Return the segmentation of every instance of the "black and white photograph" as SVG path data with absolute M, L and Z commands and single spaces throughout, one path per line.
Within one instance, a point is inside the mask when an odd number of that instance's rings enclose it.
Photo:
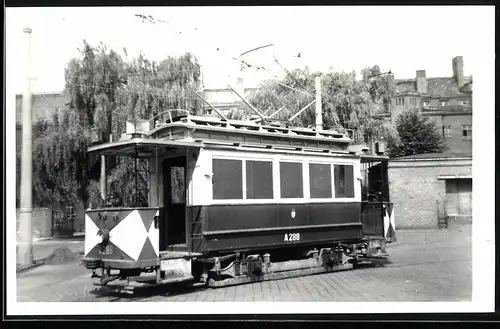
M 493 6 L 242 6 L 68 7 L 6 7 L 5 20 L 6 216 L 4 221 L 6 316 L 232 314 L 473 313 L 494 311 L 495 288 L 494 133 L 495 11 Z

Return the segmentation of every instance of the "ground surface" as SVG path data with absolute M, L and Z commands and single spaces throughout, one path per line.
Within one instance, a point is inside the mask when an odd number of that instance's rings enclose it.
M 63 265 L 44 265 L 17 275 L 17 301 L 149 301 L 470 301 L 472 293 L 471 224 L 444 230 L 430 230 L 398 231 L 398 242 L 389 245 L 390 263 L 380 267 L 370 267 L 348 271 L 243 285 L 216 289 L 190 288 L 183 286 L 172 286 L 162 291 L 145 292 L 133 297 L 103 295 L 95 292 L 90 276 L 90 272 L 76 262 Z M 35 244 L 35 255 L 48 255 L 57 243 L 55 241 Z M 83 241 L 64 241 L 73 252 L 83 251 Z

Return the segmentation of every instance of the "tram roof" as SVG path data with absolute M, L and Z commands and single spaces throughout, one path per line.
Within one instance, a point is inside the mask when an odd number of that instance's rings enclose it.
M 129 127 L 134 126 L 129 138 L 122 140 L 93 146 L 88 149 L 88 153 L 112 156 L 120 156 L 145 158 L 159 156 L 174 149 L 205 148 L 218 148 L 231 149 L 239 151 L 255 152 L 319 154 L 348 157 L 361 157 L 362 162 L 385 161 L 388 157 L 360 154 L 349 149 L 349 145 L 352 140 L 345 134 L 330 130 L 320 130 L 301 128 L 283 127 L 240 120 L 221 120 L 211 117 L 203 117 L 184 115 L 182 110 L 180 115 L 172 116 L 172 111 L 167 111 L 169 118 L 167 122 L 141 120 L 141 132 L 136 129 L 136 123 L 126 123 Z M 149 129 L 152 122 L 154 127 Z
M 360 158 L 362 163 L 387 161 L 389 157 L 381 155 L 361 155 L 346 151 L 318 150 L 303 148 L 296 149 L 292 148 L 284 148 L 278 147 L 270 149 L 256 145 L 241 145 L 233 143 L 215 143 L 206 141 L 157 139 L 137 137 L 131 139 L 101 144 L 88 148 L 88 154 L 98 154 L 108 156 L 119 156 L 143 158 L 149 158 L 162 155 L 170 150 L 181 149 L 194 149 L 198 148 L 234 150 L 241 152 L 260 152 L 277 153 L 300 154 L 308 156 L 327 156 L 351 158 Z
M 202 147 L 202 142 L 168 140 L 162 139 L 154 139 L 137 137 L 131 139 L 107 143 L 102 144 L 90 147 L 87 152 L 90 154 L 94 153 L 107 156 L 118 156 L 141 157 L 145 158 L 152 157 L 159 151 L 170 148 L 197 148 Z
M 388 161 L 389 159 L 389 157 L 385 155 L 366 155 L 363 154 L 358 156 L 361 158 L 361 163 L 376 162 Z

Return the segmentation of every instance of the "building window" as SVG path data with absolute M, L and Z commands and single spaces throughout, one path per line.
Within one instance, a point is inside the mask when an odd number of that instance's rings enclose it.
M 443 137 L 446 138 L 451 138 L 452 133 L 451 132 L 451 126 L 447 125 L 449 126 L 443 126 L 442 129 Z
M 400 98 L 396 98 L 396 105 L 404 105 L 404 98 L 402 97 L 398 97 Z
M 463 125 L 462 128 L 462 139 L 465 140 L 472 140 L 472 125 Z
M 213 159 L 213 200 L 228 199 L 243 199 L 242 186 L 242 160 Z
M 272 161 L 246 161 L 246 183 L 247 199 L 273 199 L 273 186 Z
M 311 198 L 332 198 L 332 190 L 331 169 L 331 165 L 325 164 L 309 164 L 310 189 L 310 194 Z
M 334 165 L 335 195 L 336 198 L 354 198 L 354 173 L 352 165 Z

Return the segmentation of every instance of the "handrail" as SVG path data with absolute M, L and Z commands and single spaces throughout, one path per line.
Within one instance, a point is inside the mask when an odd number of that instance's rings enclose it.
M 178 118 L 187 117 L 189 116 L 189 112 L 188 110 L 180 109 L 170 109 L 165 111 L 164 111 L 154 116 L 150 121 L 152 121 L 153 130 L 155 127 L 156 129 L 156 119 L 159 117 L 164 115 L 168 113 L 169 115 L 169 121 L 165 120 L 166 121 L 172 123 L 173 121 L 173 119 Z M 184 112 L 184 115 L 180 115 L 172 116 L 172 112 Z

